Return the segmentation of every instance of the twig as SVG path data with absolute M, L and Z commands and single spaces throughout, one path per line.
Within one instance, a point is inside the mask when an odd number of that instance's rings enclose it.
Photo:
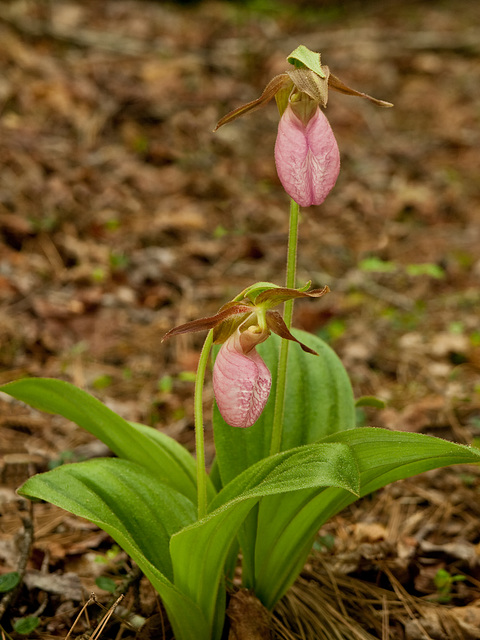
M 117 599 L 111 606 L 99 624 L 96 628 L 91 636 L 91 640 L 98 640 L 98 639 L 105 628 L 110 618 L 113 614 L 115 610 L 119 603 L 123 600 L 124 596 L 122 593 Z
M 96 601 L 95 597 L 92 593 L 89 599 L 83 606 L 73 623 L 64 640 L 68 640 L 70 637 L 73 630 L 80 618 L 83 613 L 91 603 Z
M 109 603 L 105 606 L 100 603 L 94 593 L 91 594 L 89 599 L 83 606 L 76 618 L 72 626 L 64 640 L 69 640 L 71 634 L 75 626 L 83 613 L 87 611 L 88 606 L 93 603 L 98 604 L 106 613 L 99 623 L 94 629 L 90 629 L 83 633 L 78 640 L 93 640 L 98 639 L 100 634 L 104 631 L 106 625 L 118 606 L 125 596 L 124 595 L 129 589 L 129 588 L 140 580 L 143 574 L 138 566 L 134 565 L 130 572 L 126 576 L 116 589 Z M 128 622 L 128 617 L 132 614 L 128 611 L 124 610 L 120 616 L 116 616 Z
M 381 568 L 387 576 L 394 591 L 399 599 L 402 603 L 411 620 L 415 623 L 423 637 L 427 640 L 433 640 L 419 619 L 415 615 L 412 606 L 413 606 L 421 616 L 422 611 L 416 605 L 415 600 L 411 598 L 406 590 L 401 585 L 387 566 L 383 565 Z
M 75 625 L 83 612 L 87 609 L 88 605 L 93 602 L 97 604 L 106 611 L 106 613 L 94 629 L 89 629 L 78 638 L 78 640 L 98 640 L 99 636 L 104 630 L 110 618 L 113 614 L 118 604 L 123 600 L 124 596 L 122 593 L 108 609 L 101 604 L 97 599 L 95 593 L 92 593 L 89 599 L 80 612 L 75 621 L 73 626 Z M 72 626 L 65 640 L 68 639 L 73 629 Z
M 1 625 L 0 624 L 0 628 L 1 640 L 13 640 L 10 634 L 9 634 L 5 631 Z

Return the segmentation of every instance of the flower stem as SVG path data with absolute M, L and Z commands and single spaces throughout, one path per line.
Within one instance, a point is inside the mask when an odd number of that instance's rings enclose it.
M 205 463 L 204 432 L 203 421 L 203 388 L 206 368 L 208 363 L 209 355 L 213 340 L 213 330 L 209 330 L 200 355 L 196 376 L 194 400 L 195 432 L 196 456 L 197 498 L 198 519 L 202 518 L 206 515 L 207 507 L 207 477 Z
M 270 456 L 279 452 L 281 447 L 286 387 L 287 366 L 288 352 L 290 340 L 282 339 L 280 349 L 277 378 L 275 404 L 270 451 Z M 295 288 L 296 280 L 296 271 L 299 215 L 299 205 L 291 198 L 290 205 L 290 219 L 288 245 L 287 254 L 286 288 Z M 289 330 L 291 327 L 293 312 L 293 300 L 289 300 L 284 303 L 284 321 Z
M 299 205 L 291 198 L 290 207 L 290 223 L 288 243 L 287 256 L 286 285 L 287 288 L 295 288 L 296 280 L 297 246 L 298 242 L 299 208 Z M 293 310 L 293 299 L 285 302 L 284 316 L 284 320 L 290 330 L 292 320 Z

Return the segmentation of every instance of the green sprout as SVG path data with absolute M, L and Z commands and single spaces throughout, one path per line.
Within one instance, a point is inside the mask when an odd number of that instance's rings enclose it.
M 454 584 L 465 580 L 467 577 L 461 574 L 451 575 L 447 569 L 439 569 L 434 578 L 434 583 L 437 590 L 437 600 L 441 603 L 449 603 L 452 598 L 452 588 Z

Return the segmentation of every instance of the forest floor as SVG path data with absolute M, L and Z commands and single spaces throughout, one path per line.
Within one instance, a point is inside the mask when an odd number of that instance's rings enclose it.
M 0 5 L 0 383 L 31 375 L 61 378 L 90 391 L 125 418 L 153 425 L 193 450 L 193 380 L 203 336 L 196 334 L 160 342 L 172 326 L 212 313 L 254 281 L 284 282 L 289 201 L 278 180 L 273 159 L 278 114 L 274 103 L 213 133 L 217 120 L 230 110 L 257 97 L 271 77 L 286 70 L 286 56 L 300 43 L 322 53 L 322 62 L 351 87 L 394 103 L 394 109 L 381 109 L 367 101 L 331 92 L 326 112 L 340 147 L 342 166 L 337 185 L 323 205 L 302 210 L 297 280 L 332 289 L 321 301 L 298 301 L 293 325 L 318 334 L 334 348 L 348 370 L 356 397 L 376 396 L 385 406 L 358 410 L 358 424 L 427 433 L 469 444 L 480 442 L 480 8 L 470 0 L 382 2 L 201 2 L 185 5 L 135 0 L 10 0 Z M 408 639 L 480 638 L 480 470 L 468 467 L 435 471 L 391 486 L 357 503 L 322 529 L 318 553 L 295 588 L 297 596 L 314 573 L 325 600 L 340 589 L 347 623 L 344 638 Z M 73 638 L 90 629 L 111 600 L 110 585 L 120 586 L 130 570 L 129 560 L 100 529 L 49 505 L 36 505 L 33 516 L 14 491 L 31 474 L 62 463 L 104 454 L 106 450 L 86 432 L 62 419 L 40 414 L 4 396 L 0 398 L 0 575 L 26 564 L 22 588 L 5 608 L 2 626 L 11 636 L 14 621 L 36 615 L 41 622 L 28 638 L 65 638 L 84 602 L 89 604 L 73 630 Z M 143 580 L 136 596 L 129 594 L 124 607 L 149 620 L 159 611 L 155 595 Z M 117 623 L 103 638 L 163 638 L 160 627 L 135 633 L 130 622 L 119 627 Z M 207 419 L 207 456 L 214 458 L 211 426 Z M 439 589 L 438 576 L 446 576 L 447 589 Z M 213 402 L 209 380 L 205 397 Z

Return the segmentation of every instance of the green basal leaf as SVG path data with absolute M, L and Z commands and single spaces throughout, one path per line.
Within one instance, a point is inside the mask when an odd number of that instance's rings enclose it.
M 474 448 L 454 443 L 438 438 L 421 434 L 399 432 L 376 428 L 360 428 L 348 432 L 335 434 L 324 439 L 323 442 L 345 442 L 354 448 L 359 463 L 362 480 L 361 489 L 361 496 L 365 495 L 396 480 L 405 478 L 432 469 L 458 464 L 465 464 L 480 463 L 480 451 Z
M 61 415 L 82 427 L 104 442 L 118 457 L 135 462 L 148 469 L 161 480 L 193 500 L 196 500 L 196 469 L 193 457 L 176 441 L 150 427 L 128 422 L 119 416 L 95 398 L 84 391 L 64 381 L 40 378 L 31 378 L 13 382 L 0 386 L 1 391 L 40 410 Z M 216 493 L 210 482 L 208 489 L 210 498 Z
M 307 490 L 283 497 L 281 503 L 276 496 L 262 500 L 258 515 L 255 557 L 255 576 L 254 587 L 257 595 L 267 607 L 273 607 L 293 582 L 304 564 L 319 528 L 330 518 L 357 499 L 344 490 L 331 487 L 321 490 Z M 366 495 L 396 480 L 406 478 L 431 469 L 456 464 L 480 463 L 480 451 L 475 449 L 420 434 L 397 432 L 372 428 L 362 428 L 337 433 L 325 438 L 323 442 L 346 442 L 353 448 L 360 468 L 361 496 Z
M 261 497 L 305 489 L 309 487 L 330 486 L 341 486 L 356 495 L 360 489 L 357 462 L 349 446 L 332 447 L 330 442 L 326 447 L 323 443 L 315 443 L 294 448 L 263 459 L 247 469 L 224 487 L 209 505 L 209 510 L 220 509 L 227 504 L 253 497 Z
M 99 459 L 63 466 L 49 472 L 32 477 L 19 490 L 20 494 L 30 498 L 45 500 L 91 521 L 108 533 L 133 559 L 149 579 L 162 598 L 177 640 L 211 640 L 210 630 L 199 607 L 172 583 L 173 572 L 169 549 L 171 535 L 195 520 L 196 508 L 190 500 L 161 481 L 154 475 L 140 466 L 129 461 L 116 459 Z
M 132 462 L 113 458 L 103 458 L 59 467 L 49 472 L 32 477 L 20 488 L 19 493 L 30 498 L 40 498 L 90 520 L 106 530 L 105 525 L 122 531 L 136 544 L 143 554 L 170 580 L 174 575 L 169 555 L 169 541 L 172 534 L 195 520 L 196 510 L 193 502 L 158 479 L 151 472 Z
M 308 487 L 331 486 L 341 487 L 348 491 L 356 492 L 358 488 L 358 471 L 356 461 L 349 447 L 314 444 L 284 452 L 260 461 L 232 481 L 215 497 L 209 508 L 211 512 L 203 519 L 175 534 L 171 541 L 171 551 L 176 585 L 195 602 L 206 615 L 207 620 L 213 620 L 218 586 L 228 552 L 235 540 L 238 530 L 252 508 L 260 498 L 270 495 L 295 493 Z
M 320 53 L 314 52 L 303 45 L 299 45 L 287 58 L 288 62 L 296 67 L 306 67 L 314 72 L 322 78 L 326 77 L 325 73 L 322 69 Z
M 250 510 L 260 498 L 251 498 L 243 501 L 237 501 L 230 508 L 226 507 L 208 516 L 191 527 L 183 530 L 172 537 L 170 550 L 174 569 L 174 582 L 183 593 L 193 601 L 204 614 L 210 629 L 214 626 L 217 597 L 224 567 L 229 551 L 235 539 L 239 528 Z
M 176 440 L 153 428 L 143 424 L 128 422 L 140 435 L 148 438 L 151 444 L 153 461 L 151 467 L 155 467 L 156 471 L 160 479 L 185 495 L 192 501 L 196 501 L 197 496 L 196 489 L 196 468 L 195 461 L 191 454 L 180 444 Z M 207 487 L 208 496 L 211 500 L 216 492 L 212 483 L 208 482 Z M 142 464 L 141 460 L 134 457 L 133 461 Z

